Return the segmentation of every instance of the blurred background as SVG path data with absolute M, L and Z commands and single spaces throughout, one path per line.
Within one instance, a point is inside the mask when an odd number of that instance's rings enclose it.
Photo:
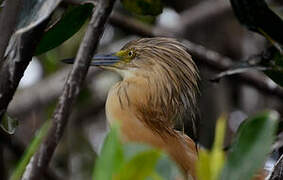
M 122 7 L 120 2 L 116 3 L 114 10 L 106 27 L 98 48 L 97 53 L 114 52 L 118 50 L 131 40 L 147 35 L 148 30 L 156 34 L 165 35 L 185 39 L 215 51 L 236 61 L 243 61 L 267 48 L 268 43 L 263 37 L 246 29 L 240 25 L 233 12 L 229 1 L 223 0 L 164 0 L 165 7 L 162 13 L 156 17 L 142 16 L 131 14 Z M 27 147 L 41 125 L 50 118 L 72 65 L 64 65 L 60 60 L 71 57 L 75 57 L 86 28 L 87 21 L 78 32 L 68 40 L 58 47 L 39 56 L 35 56 L 25 72 L 24 76 L 20 82 L 20 86 L 9 106 L 8 115 L 19 122 L 14 136 L 5 138 L 4 159 L 7 163 L 5 168 L 6 172 L 11 173 L 26 147 Z M 67 128 L 46 175 L 47 179 L 85 179 L 90 177 L 94 160 L 108 129 L 105 119 L 104 107 L 108 89 L 120 79 L 117 74 L 99 69 L 95 67 L 91 67 L 85 82 L 84 87 L 74 107 Z M 200 144 L 207 148 L 211 147 L 214 136 L 215 122 L 222 113 L 228 113 L 227 134 L 225 145 L 229 145 L 234 134 L 241 122 L 249 116 L 267 109 L 274 109 L 283 115 L 283 101 L 275 95 L 268 94 L 240 81 L 232 76 L 226 77 L 215 83 L 210 81 L 220 71 L 203 63 L 200 59 L 193 57 L 200 70 L 201 76 L 201 95 L 199 102 L 201 120 L 200 139 Z M 56 10 L 52 17 L 54 22 L 62 16 L 65 10 L 77 5 L 63 2 Z M 268 3 L 273 10 L 282 17 L 283 13 L 283 3 L 279 0 L 269 0 Z M 276 84 L 261 72 L 255 71 L 258 77 L 267 81 L 272 86 Z M 135 28 L 127 28 L 127 24 L 136 25 Z

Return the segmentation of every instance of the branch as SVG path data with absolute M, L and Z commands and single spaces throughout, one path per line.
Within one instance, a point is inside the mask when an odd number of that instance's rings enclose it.
M 32 111 L 36 111 L 39 108 L 41 108 L 50 103 L 55 101 L 60 95 L 62 91 L 63 87 L 63 85 L 62 81 L 65 80 L 67 75 L 71 68 L 67 67 L 66 67 L 55 73 L 31 87 L 24 89 L 21 90 L 17 93 L 15 95 L 8 108 L 8 113 L 12 116 L 24 116 Z M 91 68 L 88 73 L 86 81 L 89 82 L 93 79 L 98 72 L 100 72 L 98 68 Z
M 16 93 L 7 110 L 9 115 L 16 118 L 20 117 L 24 117 L 32 112 L 35 112 L 48 106 L 50 103 L 55 101 L 60 95 L 63 89 L 64 82 L 62 83 L 67 77 L 68 72 L 70 71 L 71 65 L 66 65 L 68 66 L 63 68 L 32 86 L 27 88 L 21 89 Z M 103 72 L 100 68 L 95 67 L 91 67 L 89 70 L 84 84 L 89 88 L 92 88 L 92 82 L 97 82 L 104 81 L 105 76 L 113 79 L 113 74 L 109 73 L 104 73 L 103 77 L 98 75 Z M 108 46 L 101 47 L 105 52 L 109 51 L 113 51 L 113 49 L 118 49 L 121 45 L 121 41 L 126 42 L 133 39 L 133 37 L 127 37 L 123 39 L 111 42 Z M 102 86 L 102 88 L 96 88 L 92 89 L 92 100 L 103 99 L 102 95 L 108 87 Z M 105 102 L 96 101 L 95 104 L 100 105 Z
M 233 60 L 220 54 L 203 46 L 194 43 L 187 40 L 182 40 L 183 43 L 186 44 L 192 55 L 204 64 L 211 68 L 215 70 L 222 71 L 226 70 L 233 66 Z M 111 17 L 110 22 L 115 26 L 121 28 L 126 31 L 134 32 L 139 35 L 144 36 L 150 37 L 157 36 L 168 36 L 169 32 L 162 33 L 162 32 L 155 28 L 144 24 L 139 21 L 130 18 L 121 14 L 117 15 L 116 13 L 115 17 Z M 239 82 L 242 82 L 252 86 L 257 89 L 263 92 L 277 97 L 283 100 L 283 88 L 279 87 L 280 86 L 274 84 L 271 80 L 267 79 L 263 79 L 263 78 L 251 72 L 247 73 L 234 76 L 239 79 Z M 125 19 L 131 19 L 125 23 Z M 181 38 L 176 36 L 175 36 L 175 38 Z
M 223 0 L 218 0 L 216 1 L 203 1 L 198 4 L 187 10 L 186 10 L 180 14 L 181 18 L 180 19 L 179 25 L 176 26 L 177 30 L 177 33 L 181 35 L 182 34 L 187 33 L 193 31 L 189 29 L 195 29 L 194 27 L 202 25 L 207 24 L 208 21 L 216 20 L 232 11 L 229 1 Z
M 282 154 L 279 160 L 278 160 L 273 169 L 272 172 L 271 176 L 267 179 L 270 180 L 278 180 L 283 179 L 283 156 Z
M 97 3 L 83 40 L 81 44 L 72 70 L 64 86 L 64 88 L 52 118 L 53 122 L 51 127 L 48 131 L 47 135 L 43 141 L 39 149 L 30 162 L 30 166 L 31 168 L 26 176 L 30 180 L 35 180 L 39 179 L 41 175 L 44 171 L 48 165 L 55 150 L 58 143 L 62 136 L 70 114 L 72 106 L 74 102 L 80 91 L 83 82 L 87 73 L 91 58 L 93 55 L 103 31 L 105 23 L 112 10 L 115 0 L 101 0 L 97 2 Z
M 115 26 L 120 27 L 127 32 L 128 32 L 136 34 L 147 37 L 152 37 L 154 36 L 153 32 L 154 30 L 152 26 L 145 24 L 140 21 L 137 21 L 135 18 L 126 16 L 114 11 L 110 17 L 109 20 L 110 23 Z M 125 20 L 126 17 L 126 22 Z

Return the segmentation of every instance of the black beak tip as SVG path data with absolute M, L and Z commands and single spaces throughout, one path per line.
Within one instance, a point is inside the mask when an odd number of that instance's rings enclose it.
M 75 60 L 74 58 L 68 58 L 70 59 L 66 59 L 60 60 L 64 63 L 69 64 L 73 64 Z

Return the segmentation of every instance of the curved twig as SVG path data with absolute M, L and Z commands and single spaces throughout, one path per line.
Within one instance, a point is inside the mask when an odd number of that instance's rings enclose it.
M 106 21 L 112 10 L 115 0 L 101 0 L 96 3 L 95 10 L 93 14 L 89 24 L 83 40 L 80 46 L 76 59 L 75 63 L 72 70 L 69 75 L 64 87 L 63 91 L 58 103 L 52 119 L 52 125 L 47 134 L 40 147 L 37 152 L 31 160 L 28 167 L 32 167 L 25 174 L 25 178 L 30 180 L 34 180 L 39 179 L 40 176 L 44 171 L 48 165 L 55 150 L 62 136 L 70 114 L 72 106 L 74 102 L 80 91 L 83 82 L 87 73 L 90 61 L 98 44 L 100 38 L 104 29 L 104 25 Z

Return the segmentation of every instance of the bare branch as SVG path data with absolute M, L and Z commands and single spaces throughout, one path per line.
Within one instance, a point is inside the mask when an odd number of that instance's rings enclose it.
M 278 160 L 274 167 L 272 171 L 272 173 L 268 179 L 269 180 L 278 180 L 283 179 L 283 156 L 282 154 L 279 160 Z
M 119 25 L 123 24 L 123 30 L 125 30 L 127 32 L 138 34 L 142 36 L 148 37 L 152 37 L 154 36 L 153 31 L 153 27 L 149 25 L 143 23 L 139 21 L 138 21 L 134 18 L 126 16 L 114 11 L 111 16 L 110 15 L 109 22 L 113 25 L 118 27 L 122 27 Z M 126 22 L 125 20 L 126 17 Z
M 8 113 L 13 116 L 23 116 L 39 108 L 43 107 L 56 100 L 59 96 L 63 89 L 63 83 L 61 82 L 65 81 L 67 75 L 70 70 L 70 67 L 66 67 L 55 73 L 31 87 L 21 90 L 15 94 L 15 95 L 8 108 Z M 89 82 L 99 71 L 99 69 L 97 68 L 91 68 L 89 71 L 88 75 L 86 80 Z
M 52 119 L 52 125 L 48 132 L 39 149 L 30 162 L 31 168 L 28 175 L 26 175 L 27 179 L 32 180 L 39 179 L 40 176 L 44 171 L 48 165 L 59 141 L 61 138 L 68 120 L 71 110 L 73 104 L 80 91 L 83 82 L 87 73 L 91 58 L 92 57 L 97 46 L 102 33 L 104 28 L 103 28 L 106 21 L 112 10 L 115 0 L 101 0 L 97 2 L 96 6 L 83 40 L 80 46 L 76 59 L 75 63 L 71 72 L 66 82 L 61 96 L 58 103 Z

